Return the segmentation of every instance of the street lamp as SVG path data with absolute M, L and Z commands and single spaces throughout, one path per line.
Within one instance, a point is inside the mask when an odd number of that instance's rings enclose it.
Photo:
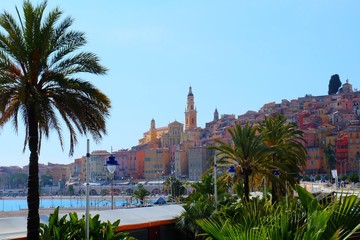
M 236 172 L 234 165 L 231 165 L 228 170 L 228 172 L 227 170 L 228 174 L 232 177 L 230 178 L 233 178 Z
M 118 164 L 119 163 L 115 160 L 115 156 L 111 155 L 110 154 L 109 160 L 105 162 L 107 163 L 105 165 L 110 174 L 113 174 L 113 177 L 111 179 L 111 208 L 113 211 L 114 207 L 114 202 L 113 185 L 114 173 Z

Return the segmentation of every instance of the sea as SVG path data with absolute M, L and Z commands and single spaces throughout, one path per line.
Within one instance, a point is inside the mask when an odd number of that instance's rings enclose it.
M 84 196 L 82 197 L 73 196 L 69 197 L 61 196 L 52 197 L 40 198 L 40 208 L 49 209 L 57 207 L 64 208 L 72 208 L 76 209 L 83 208 L 85 209 L 86 205 L 86 199 Z M 28 209 L 27 202 L 26 198 L 9 198 L 3 197 L 5 198 L 0 198 L 0 211 L 16 211 Z M 111 207 L 111 198 L 109 197 L 103 198 L 99 197 L 93 198 L 90 197 L 89 201 L 89 205 L 91 209 L 103 209 Z M 121 199 L 114 199 L 114 207 L 120 208 L 118 207 L 135 206 L 140 204 L 138 200 L 134 200 L 130 198 L 123 198 Z

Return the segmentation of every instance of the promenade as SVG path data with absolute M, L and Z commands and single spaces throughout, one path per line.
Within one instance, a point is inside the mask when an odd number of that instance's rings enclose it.
M 353 186 L 350 184 L 348 184 L 344 187 L 336 187 L 335 184 L 332 184 L 320 182 L 302 182 L 304 181 L 300 182 L 300 186 L 301 186 L 311 193 L 318 192 L 328 192 L 326 193 L 335 192 L 333 191 L 340 193 L 348 193 L 359 194 L 360 192 L 360 188 L 355 186 Z

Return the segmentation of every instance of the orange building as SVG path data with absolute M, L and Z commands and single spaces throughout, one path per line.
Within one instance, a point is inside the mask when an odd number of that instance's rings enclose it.
M 338 137 L 336 143 L 336 158 L 337 168 L 338 174 L 342 175 L 345 174 L 345 176 L 348 172 L 347 170 L 348 166 L 348 159 L 349 139 L 347 134 L 344 133 Z
M 307 147 L 307 158 L 305 170 L 305 173 L 308 174 L 313 175 L 322 174 L 326 173 L 324 172 L 323 153 L 323 149 L 318 147 Z
M 86 166 L 86 158 L 87 157 L 83 156 L 80 158 L 75 159 L 75 160 L 71 167 L 71 178 L 75 180 L 76 181 L 80 181 L 78 182 L 82 183 L 86 181 L 86 170 L 85 172 Z
M 347 128 L 349 139 L 348 156 L 347 171 L 348 175 L 350 173 L 358 174 L 360 162 L 360 126 L 358 125 L 351 125 Z
M 143 154 L 144 150 L 129 150 L 125 149 L 127 150 L 121 150 L 114 152 L 113 153 L 113 154 L 118 162 L 118 175 L 116 179 L 121 180 L 141 179 L 143 176 L 143 163 L 144 159 Z

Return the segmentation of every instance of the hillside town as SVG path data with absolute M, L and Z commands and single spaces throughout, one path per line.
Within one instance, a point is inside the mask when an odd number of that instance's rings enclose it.
M 294 123 L 303 131 L 306 142 L 307 156 L 306 166 L 303 170 L 303 178 L 310 180 L 329 180 L 331 176 L 331 170 L 336 168 L 339 176 L 360 175 L 360 111 L 359 107 L 360 99 L 360 92 L 354 90 L 347 79 L 337 94 L 320 96 L 307 95 L 294 100 L 282 100 L 281 103 L 272 102 L 264 104 L 258 111 L 249 111 L 242 115 L 237 116 L 233 114 L 219 114 L 219 110 L 215 108 L 212 120 L 206 123 L 204 128 L 197 126 L 197 109 L 195 103 L 195 95 L 189 86 L 186 102 L 185 123 L 174 121 L 165 126 L 157 127 L 155 119 L 151 119 L 149 131 L 144 132 L 138 144 L 130 149 L 123 149 L 110 152 L 103 150 L 96 150 L 91 152 L 90 163 L 90 182 L 107 182 L 111 176 L 106 169 L 105 162 L 108 158 L 112 154 L 119 163 L 114 176 L 115 181 L 126 183 L 144 181 L 160 181 L 170 175 L 180 179 L 192 181 L 199 181 L 202 175 L 212 164 L 211 156 L 215 153 L 207 147 L 213 144 L 216 138 L 230 143 L 231 139 L 227 130 L 237 123 L 243 124 L 247 122 L 255 124 L 261 121 L 267 116 L 282 114 L 289 122 Z M 86 156 L 75 158 L 73 163 L 67 165 L 54 163 L 39 164 L 39 175 L 43 185 L 53 185 L 63 187 L 68 183 L 80 184 L 85 182 L 85 170 Z M 13 178 L 16 174 L 27 174 L 28 166 L 23 167 L 14 166 L 10 167 L 0 167 L 0 188 L 20 188 L 25 186 L 27 177 Z M 13 175 L 12 182 L 7 181 L 9 175 Z

